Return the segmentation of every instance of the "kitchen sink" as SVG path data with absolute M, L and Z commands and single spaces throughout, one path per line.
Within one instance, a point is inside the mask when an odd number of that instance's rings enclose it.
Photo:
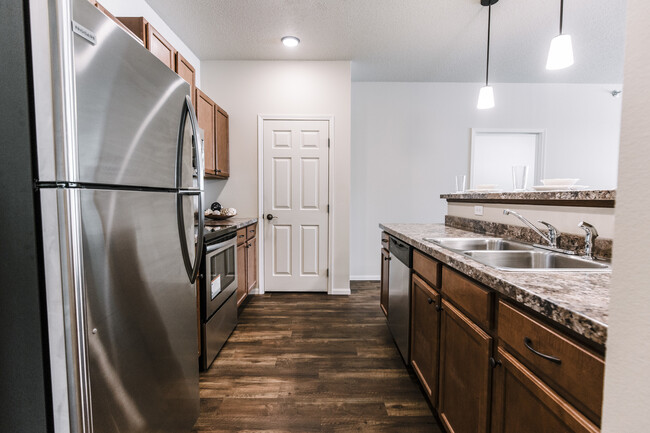
M 424 240 L 437 244 L 443 247 L 457 251 L 481 251 L 486 250 L 491 251 L 514 250 L 532 250 L 535 248 L 530 245 L 506 240 L 499 238 L 424 238 Z
M 559 253 L 549 252 L 538 250 L 533 250 L 529 251 L 465 251 L 464 254 L 481 263 L 495 268 L 500 270 L 513 271 L 566 271 L 583 272 L 598 271 L 602 272 L 611 270 L 610 266 L 604 263 L 574 257 Z

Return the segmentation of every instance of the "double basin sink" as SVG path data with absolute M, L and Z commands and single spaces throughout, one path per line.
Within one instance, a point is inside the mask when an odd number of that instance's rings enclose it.
M 593 272 L 611 272 L 611 267 L 604 263 L 572 256 L 566 254 L 549 251 L 526 244 L 497 238 L 424 238 L 424 240 L 465 255 L 485 265 L 504 271 L 550 271 Z

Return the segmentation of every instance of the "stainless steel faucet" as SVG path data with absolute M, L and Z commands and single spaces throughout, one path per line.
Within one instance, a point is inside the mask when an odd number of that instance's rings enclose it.
M 595 259 L 594 252 L 594 245 L 595 241 L 598 236 L 598 232 L 594 226 L 584 221 L 581 221 L 578 226 L 585 231 L 585 247 L 584 251 L 583 258 Z
M 545 234 L 539 230 L 536 226 L 524 217 L 518 213 L 509 209 L 506 209 L 503 211 L 504 215 L 512 215 L 516 217 L 533 230 L 547 242 L 551 248 L 557 248 L 557 240 L 560 236 L 560 232 L 551 224 L 541 220 L 538 220 L 538 222 L 545 225 L 548 229 L 548 234 Z

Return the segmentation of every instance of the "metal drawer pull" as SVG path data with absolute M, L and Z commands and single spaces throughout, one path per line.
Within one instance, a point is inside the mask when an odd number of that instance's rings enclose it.
M 532 341 L 530 338 L 526 337 L 524 339 L 524 343 L 525 347 L 535 354 L 545 359 L 558 364 L 561 364 L 561 359 L 548 355 L 542 353 L 535 350 L 531 345 L 532 345 Z
M 392 259 L 389 257 L 384 257 L 385 262 L 386 261 L 390 261 Z

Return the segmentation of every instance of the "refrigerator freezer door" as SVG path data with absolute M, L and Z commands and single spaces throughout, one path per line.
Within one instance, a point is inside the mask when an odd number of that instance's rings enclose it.
M 176 216 L 177 195 L 173 193 L 80 189 L 80 194 L 88 345 L 88 359 L 93 429 L 94 433 L 134 432 L 186 432 L 191 430 L 199 411 L 196 322 L 196 288 L 189 281 L 183 262 Z
M 86 0 L 73 0 L 73 21 L 85 29 L 74 34 L 74 55 L 77 113 L 78 179 L 55 179 L 59 181 L 165 188 L 192 188 L 191 162 L 192 158 L 191 124 L 187 121 L 180 136 L 184 138 L 186 144 L 183 148 L 184 179 L 177 183 L 176 175 L 179 135 L 186 95 L 191 94 L 189 85 L 112 21 Z M 80 34 L 88 32 L 95 35 L 95 44 Z M 40 179 L 47 182 L 53 179 Z

